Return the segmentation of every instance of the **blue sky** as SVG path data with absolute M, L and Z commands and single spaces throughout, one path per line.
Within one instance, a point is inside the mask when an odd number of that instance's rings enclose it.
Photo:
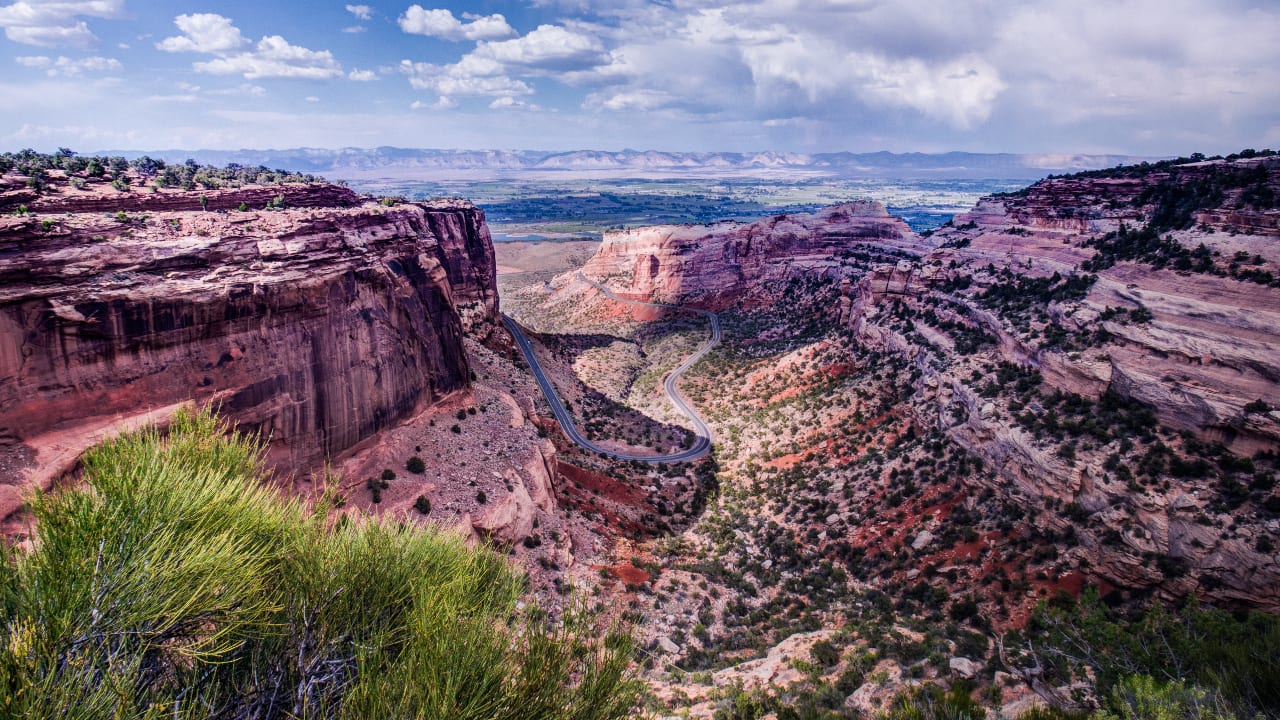
M 553 0 L 453 3 L 204 0 L 0 0 L 0 149 L 208 149 L 396 146 L 433 148 L 856 151 L 1118 152 L 1139 154 L 1210 153 L 1280 145 L 1280 3 L 1227 0 L 765 0 L 729 4 L 704 0 Z

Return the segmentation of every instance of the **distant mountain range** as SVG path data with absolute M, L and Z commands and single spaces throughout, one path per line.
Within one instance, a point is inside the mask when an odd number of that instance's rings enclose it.
M 917 179 L 935 177 L 941 179 L 974 178 L 1037 179 L 1051 174 L 1089 170 L 1154 159 L 1122 155 L 977 153 L 959 152 L 936 153 L 846 152 L 809 154 L 766 151 L 749 153 L 713 152 L 609 151 L 453 150 L 380 147 L 376 148 L 253 150 L 220 151 L 210 150 L 108 151 L 104 154 L 132 157 L 148 155 L 176 163 L 191 158 L 203 163 L 221 165 L 232 163 L 314 173 L 333 179 L 369 180 L 380 179 L 475 179 L 510 177 L 611 177 L 784 176 L 788 175 Z

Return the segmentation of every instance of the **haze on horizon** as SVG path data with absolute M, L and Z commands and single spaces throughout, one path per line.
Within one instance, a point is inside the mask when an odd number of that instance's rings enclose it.
M 1046 0 L 1035 2 L 920 0 L 763 0 L 726 4 L 700 0 L 533 0 L 529 2 L 250 2 L 246 0 L 18 0 L 0 4 L 0 65 L 8 66 L 0 85 L 0 149 L 206 149 L 399 146 L 403 147 L 711 151 L 1077 152 L 1170 155 L 1280 145 L 1280 3 L 1237 0 Z

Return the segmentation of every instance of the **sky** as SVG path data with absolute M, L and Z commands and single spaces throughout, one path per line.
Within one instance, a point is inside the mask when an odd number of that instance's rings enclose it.
M 881 151 L 1175 154 L 1218 153 L 1280 145 L 1280 0 L 760 0 L 732 4 L 707 0 L 531 0 L 524 2 L 335 2 L 320 0 L 0 0 L 0 150 L 70 148 L 82 151 L 392 146 L 472 149 L 859 152 Z

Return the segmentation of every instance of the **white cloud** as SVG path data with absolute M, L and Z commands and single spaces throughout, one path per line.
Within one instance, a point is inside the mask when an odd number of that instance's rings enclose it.
M 220 15 L 208 13 L 178 15 L 173 21 L 183 33 L 181 36 L 169 37 L 156 44 L 156 48 L 169 52 L 185 52 L 218 53 L 235 51 L 249 42 L 232 23 L 230 19 Z
M 917 58 L 895 59 L 873 52 L 849 52 L 814 38 L 791 38 L 786 40 L 745 46 L 741 49 L 742 59 L 751 72 L 756 96 L 760 98 L 780 98 L 792 103 L 798 98 L 809 105 L 829 105 L 851 95 L 872 106 L 883 108 L 907 108 L 962 129 L 970 127 L 989 117 L 994 101 L 1007 86 L 992 65 L 982 58 L 970 55 L 940 62 L 931 62 Z
M 320 103 L 320 98 L 316 96 L 307 96 L 305 99 L 306 102 L 311 103 Z
M 206 94 L 217 96 L 237 96 L 262 97 L 267 95 L 267 91 L 264 87 L 249 83 L 244 83 L 235 87 L 211 90 Z
M 241 50 L 248 42 L 228 18 L 214 14 L 177 15 L 175 22 L 184 35 L 168 38 L 156 44 L 158 48 L 170 52 L 182 52 L 189 51 L 215 55 L 213 60 L 193 62 L 193 68 L 198 72 L 220 75 L 240 74 L 246 79 L 277 78 L 326 79 L 342 77 L 344 72 L 340 64 L 329 51 L 317 51 L 291 44 L 279 35 L 264 36 L 249 50 Z
M 402 61 L 399 70 L 409 78 L 410 85 L 415 89 L 433 91 L 443 97 L 502 96 L 532 95 L 534 89 L 522 81 L 511 78 L 504 74 L 502 66 L 496 63 L 474 59 L 467 56 L 458 63 L 443 66 L 424 63 L 413 63 L 407 60 Z
M 359 20 L 366 21 L 371 19 L 374 13 L 373 8 L 367 5 L 361 5 L 346 4 L 345 9 Z
M 474 50 L 464 55 L 455 63 L 443 65 L 402 61 L 400 69 L 409 79 L 410 85 L 416 89 L 436 92 L 441 98 L 468 97 L 490 97 L 498 99 L 489 106 L 493 109 L 537 108 L 525 102 L 516 102 L 515 98 L 534 94 L 534 88 L 522 78 L 551 76 L 563 79 L 570 74 L 586 72 L 610 61 L 601 41 L 587 34 L 572 31 L 561 26 L 543 25 L 523 37 L 508 40 L 479 42 Z
M 98 39 L 80 17 L 113 18 L 122 16 L 125 0 L 20 0 L 10 5 L 0 7 L 0 26 L 4 26 L 6 36 L 9 40 L 24 44 L 46 47 L 66 47 L 89 48 L 97 45 Z
M 480 43 L 472 54 L 477 57 L 491 60 L 509 66 L 517 66 L 529 70 L 570 71 L 591 68 L 606 62 L 608 58 L 602 43 L 598 38 L 572 31 L 558 25 L 542 25 L 522 37 L 504 41 Z
M 1256 8 L 1231 13 L 1226 7 L 1210 9 L 1195 0 L 1172 0 L 1160 3 L 1148 0 L 1119 4 L 1100 4 L 1086 13 L 1077 13 L 1061 0 L 1053 0 L 1034 10 L 1025 8 L 1011 14 L 998 30 L 989 56 L 1009 74 L 1021 105 L 1052 115 L 1055 124 L 1151 117 L 1154 124 L 1165 124 L 1160 115 L 1185 118 L 1188 111 L 1224 119 L 1244 111 L 1280 108 L 1280 84 L 1270 81 L 1271 69 L 1280 67 L 1280 46 L 1274 39 L 1280 32 L 1280 11 Z
M 241 74 L 245 79 L 278 78 L 327 79 L 344 76 L 342 68 L 329 51 L 315 51 L 289 44 L 283 37 L 277 35 L 263 37 L 251 52 L 240 53 L 193 64 L 193 68 L 198 72 L 222 75 Z
M 304 104 L 308 126 L 290 137 L 301 143 L 351 144 L 354 135 L 372 145 L 421 137 L 422 112 L 431 112 L 442 144 L 537 145 L 696 148 L 1097 151 L 1149 153 L 1231 150 L 1274 145 L 1280 134 L 1280 84 L 1272 80 L 1280 61 L 1280 8 L 1274 0 L 1049 0 L 1013 4 L 987 0 L 750 0 L 730 4 L 713 0 L 529 0 L 545 8 L 530 15 L 560 19 L 520 37 L 505 17 L 426 10 L 445 4 L 416 0 L 418 11 L 374 7 L 373 20 L 399 19 L 407 31 L 458 41 L 450 55 L 447 42 L 421 39 L 425 54 L 393 67 L 342 68 L 335 56 L 280 42 L 259 52 L 261 32 L 241 32 L 231 20 L 206 12 L 213 22 L 147 38 L 117 22 L 110 46 L 122 39 L 144 48 L 162 40 L 169 50 L 191 52 L 203 71 L 232 73 L 228 79 L 205 77 L 205 87 L 246 82 L 242 77 L 341 77 L 355 83 L 399 72 L 420 94 L 364 114 L 365 126 Z M 68 113 L 92 106 L 96 126 L 147 129 L 135 144 L 110 136 L 79 144 L 100 147 L 157 143 L 156 137 L 238 147 L 279 137 L 278 124 L 293 120 L 263 115 L 246 127 L 189 111 L 190 95 L 216 108 L 241 106 L 249 89 L 164 89 L 142 117 L 109 101 L 121 91 L 104 81 L 120 73 L 83 68 L 79 78 L 47 78 L 60 54 L 74 58 L 108 53 L 31 49 L 13 54 L 49 58 L 20 64 L 12 60 L 0 97 L 24 98 L 0 110 L 9 127 L 59 127 Z M 102 16 L 124 17 L 123 1 L 0 0 L 0 23 L 12 41 L 90 46 Z M 526 113 L 515 123 L 507 112 L 523 102 L 559 112 Z M 376 27 L 339 3 L 337 12 L 355 28 Z M 44 136 L 50 146 L 74 142 L 75 136 Z M 133 96 L 146 97 L 153 88 L 129 85 Z M 131 73 L 139 62 L 118 54 Z M 441 112 L 460 105 L 469 112 Z
M 671 94 L 660 90 L 649 90 L 648 89 L 613 93 L 594 94 L 587 99 L 585 106 L 619 112 L 646 112 L 655 110 L 675 104 L 679 100 Z
M 487 106 L 491 109 L 498 110 L 512 109 L 529 110 L 540 110 L 539 105 L 528 103 L 510 96 L 503 96 L 495 99 Z
M 97 56 L 77 59 L 73 59 L 63 56 L 53 59 L 43 56 L 20 56 L 15 58 L 16 62 L 26 67 L 45 70 L 48 77 L 78 77 L 85 73 L 104 72 L 118 72 L 123 70 L 123 65 L 116 59 Z
M 360 25 L 356 25 L 352 26 L 344 27 L 341 32 L 348 34 L 354 34 L 367 32 L 367 27 Z
M 500 14 L 484 16 L 469 14 L 462 16 L 470 22 L 464 23 L 453 15 L 449 9 L 426 9 L 416 4 L 409 7 L 398 20 L 399 25 L 405 33 L 424 35 L 454 41 L 482 41 L 509 37 L 515 34 L 515 30 L 508 24 L 504 16 Z
M 885 116 L 884 111 L 908 111 L 914 117 L 962 130 L 975 127 L 991 116 L 996 102 L 1008 86 L 998 66 L 981 53 L 967 51 L 968 44 L 938 51 L 901 44 L 902 33 L 889 33 L 891 40 L 862 28 L 913 24 L 899 19 L 904 4 L 940 11 L 935 0 L 909 0 L 905 3 L 837 2 L 797 4 L 794 0 L 762 0 L 746 5 L 666 9 L 649 7 L 627 14 L 615 32 L 600 33 L 615 42 L 605 62 L 569 70 L 556 76 L 568 84 L 601 86 L 584 99 L 584 108 L 622 113 L 668 109 L 721 120 L 753 120 L 766 127 L 798 127 L 764 122 L 779 117 L 804 116 L 836 123 L 840 117 Z M 538 44 L 566 54 L 574 46 L 562 37 Z M 499 56 L 511 63 L 517 58 Z M 890 13 L 888 20 L 876 14 Z M 483 45 L 475 53 L 487 53 Z
M 428 103 L 415 100 L 410 105 L 411 110 L 433 109 L 434 110 L 448 110 L 456 108 L 458 105 L 457 101 L 448 97 L 441 97 L 434 103 Z

